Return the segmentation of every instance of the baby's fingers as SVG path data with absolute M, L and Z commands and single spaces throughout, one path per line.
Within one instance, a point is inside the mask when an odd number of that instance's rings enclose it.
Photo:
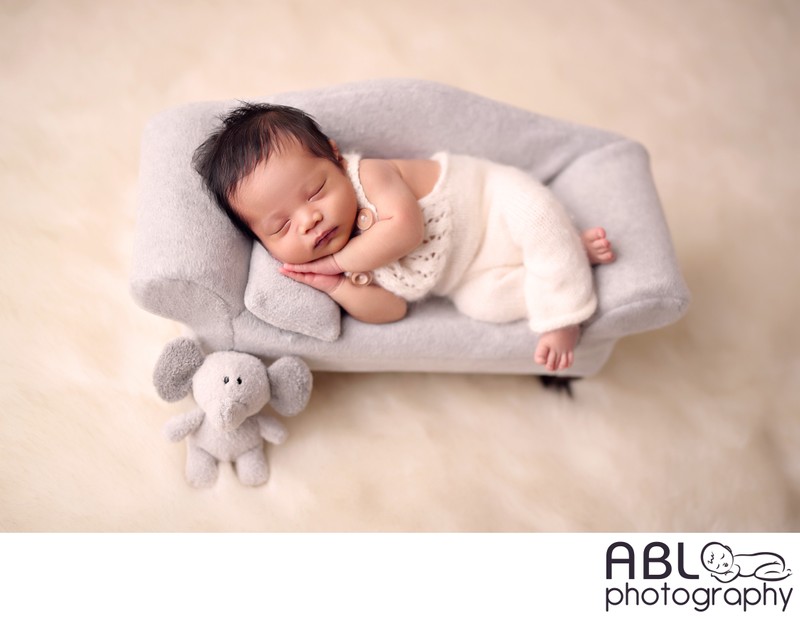
M 288 275 L 291 273 L 311 273 L 315 272 L 314 270 L 313 263 L 298 264 L 284 263 L 281 268 L 281 272 Z
M 317 260 L 302 264 L 298 264 L 284 263 L 283 268 L 289 271 L 300 273 L 315 273 L 323 275 L 336 275 L 343 272 L 332 255 Z
M 343 277 L 339 275 L 323 275 L 315 273 L 306 273 L 290 271 L 282 268 L 280 272 L 296 281 L 310 286 L 323 292 L 330 293 L 334 291 L 340 284 Z

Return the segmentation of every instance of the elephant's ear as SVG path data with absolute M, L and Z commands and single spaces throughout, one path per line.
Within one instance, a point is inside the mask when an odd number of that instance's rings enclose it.
M 170 403 L 181 399 L 188 395 L 192 386 L 192 379 L 197 369 L 202 366 L 205 357 L 198 343 L 191 338 L 181 337 L 168 342 L 165 346 L 156 363 L 153 374 L 153 382 L 159 396 Z
M 271 407 L 277 412 L 284 416 L 292 416 L 297 414 L 305 408 L 309 400 L 312 389 L 312 375 L 306 363 L 297 357 L 283 357 L 272 364 L 268 369 L 269 382 L 272 396 L 270 402 Z

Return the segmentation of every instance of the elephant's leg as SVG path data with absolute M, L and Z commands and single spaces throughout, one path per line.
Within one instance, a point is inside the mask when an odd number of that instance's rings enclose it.
M 263 444 L 246 452 L 237 458 L 235 462 L 236 471 L 239 479 L 244 485 L 255 486 L 266 483 L 269 477 L 269 468 L 264 453 Z
M 193 486 L 199 488 L 212 486 L 218 477 L 218 465 L 216 459 L 210 454 L 201 448 L 189 442 L 187 446 L 186 475 L 187 481 Z

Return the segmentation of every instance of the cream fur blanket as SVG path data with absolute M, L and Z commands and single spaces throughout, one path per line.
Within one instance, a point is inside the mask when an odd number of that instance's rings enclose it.
M 262 2 L 4 2 L 0 8 L 0 184 L 2 199 L 0 287 L 0 529 L 7 531 L 349 530 L 708 531 L 798 530 L 800 523 L 800 299 L 798 244 L 800 192 L 796 153 L 800 139 L 800 11 L 793 1 L 582 2 L 579 9 L 558 0 L 521 0 L 378 3 L 368 0 Z M 149 376 L 162 345 L 181 329 L 134 306 L 127 284 L 135 208 L 139 137 L 145 120 L 166 107 L 195 100 L 243 98 L 376 77 L 398 76 L 441 81 L 535 111 L 623 133 L 648 145 L 679 258 L 695 300 L 688 316 L 674 327 L 624 340 L 599 376 L 576 383 L 574 400 L 549 392 L 529 377 L 404 374 L 318 375 L 309 409 L 289 422 L 290 440 L 267 453 L 274 472 L 267 487 L 243 488 L 227 468 L 212 491 L 192 491 L 182 479 L 184 448 L 161 439 L 162 423 L 192 403 L 164 404 L 155 395 Z

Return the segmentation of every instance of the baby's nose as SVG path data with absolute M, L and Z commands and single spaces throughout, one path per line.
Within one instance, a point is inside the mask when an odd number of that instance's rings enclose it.
M 307 232 L 314 229 L 317 224 L 322 221 L 323 217 L 321 213 L 317 210 L 314 210 L 307 213 L 304 218 L 302 227 L 302 231 Z

